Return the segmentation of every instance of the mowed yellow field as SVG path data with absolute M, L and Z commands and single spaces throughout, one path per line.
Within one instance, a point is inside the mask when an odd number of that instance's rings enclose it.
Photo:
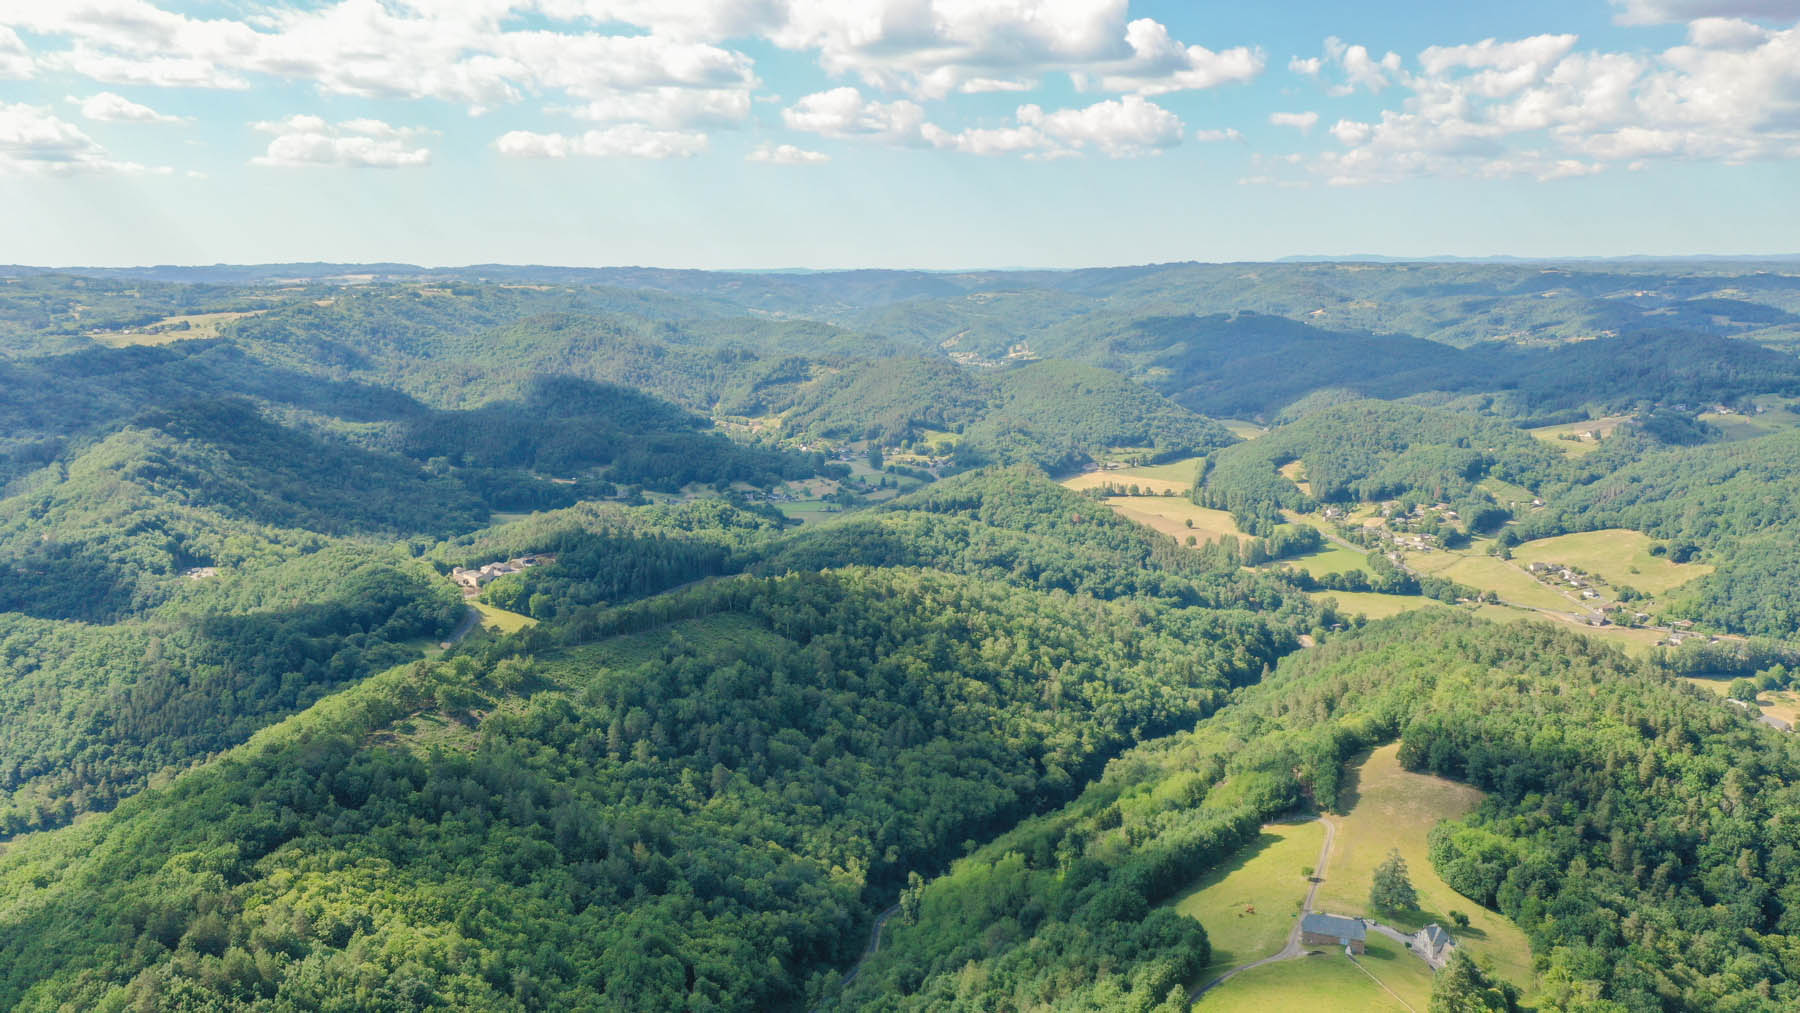
M 1306 495 L 1311 496 L 1311 487 L 1306 478 L 1306 474 L 1303 462 L 1297 460 L 1289 462 L 1278 469 L 1278 473 L 1292 482 Z
M 1461 910 L 1471 917 L 1471 931 L 1455 933 L 1467 953 L 1478 960 L 1491 956 L 1500 974 L 1526 989 L 1533 983 L 1528 939 L 1510 920 L 1456 893 L 1435 873 L 1428 858 L 1428 834 L 1441 821 L 1462 816 L 1479 804 L 1484 794 L 1469 785 L 1406 770 L 1399 765 L 1397 742 L 1374 750 L 1361 764 L 1354 764 L 1346 780 L 1342 803 L 1349 811 L 1335 819 L 1338 827 L 1332 855 L 1314 905 L 1316 910 L 1373 917 L 1367 902 L 1374 870 L 1395 848 L 1401 853 L 1420 898 L 1421 917 L 1381 916 L 1382 920 L 1408 932 L 1433 921 L 1448 925 L 1448 910 Z
M 1179 495 L 1186 494 L 1193 486 L 1198 474 L 1201 457 L 1190 457 L 1162 464 L 1123 469 L 1087 471 L 1063 480 L 1061 485 L 1077 491 L 1111 485 L 1120 486 L 1137 485 L 1141 488 L 1157 493 L 1172 491 Z
M 1121 516 L 1173 537 L 1185 544 L 1187 536 L 1192 535 L 1201 543 L 1229 537 L 1249 537 L 1237 527 L 1229 512 L 1201 507 L 1184 498 L 1151 496 L 1147 497 L 1108 497 L 1104 503 Z
M 1613 585 L 1623 584 L 1651 595 L 1659 595 L 1712 572 L 1712 566 L 1697 563 L 1677 564 L 1649 553 L 1654 540 L 1643 533 L 1627 529 L 1603 529 L 1525 542 L 1512 550 L 1518 563 L 1542 562 L 1573 566 L 1597 575 Z

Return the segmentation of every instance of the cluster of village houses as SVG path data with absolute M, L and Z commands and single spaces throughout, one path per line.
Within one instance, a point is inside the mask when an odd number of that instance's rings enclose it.
M 555 557 L 547 554 L 520 556 L 512 559 L 490 563 L 477 568 L 455 567 L 450 574 L 451 580 L 462 587 L 465 595 L 474 595 L 486 584 L 500 577 L 520 572 L 532 566 L 549 564 L 555 562 Z

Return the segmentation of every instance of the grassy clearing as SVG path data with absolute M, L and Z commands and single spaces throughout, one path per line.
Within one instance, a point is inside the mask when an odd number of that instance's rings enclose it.
M 1328 598 L 1335 600 L 1339 612 L 1348 615 L 1362 615 L 1371 620 L 1386 618 L 1418 609 L 1437 607 L 1441 608 L 1450 607 L 1436 600 L 1417 595 L 1392 595 L 1367 592 L 1325 591 L 1307 592 L 1315 602 Z
M 1278 473 L 1283 477 L 1294 483 L 1302 493 L 1308 496 L 1312 495 L 1310 484 L 1307 480 L 1303 462 L 1295 460 L 1283 465 L 1278 469 Z
M 1735 441 L 1752 438 L 1800 426 L 1800 413 L 1796 413 L 1794 399 L 1773 396 L 1755 398 L 1755 402 L 1762 411 L 1756 414 L 1722 414 L 1710 412 L 1699 414 L 1699 420 L 1717 427 L 1726 441 Z
M 1712 572 L 1712 566 L 1696 563 L 1676 564 L 1663 557 L 1652 556 L 1649 550 L 1654 541 L 1640 532 L 1627 529 L 1603 529 L 1525 542 L 1513 549 L 1514 558 L 1521 563 L 1542 562 L 1573 566 L 1599 576 L 1611 584 L 1623 584 L 1652 595 L 1659 595 Z
M 1103 501 L 1119 515 L 1170 536 L 1185 544 L 1187 536 L 1193 535 L 1202 543 L 1229 537 L 1249 537 L 1236 526 L 1229 512 L 1201 507 L 1180 497 L 1111 497 Z
M 1176 912 L 1200 920 L 1212 945 L 1212 963 L 1199 979 L 1204 982 L 1229 969 L 1277 952 L 1284 946 L 1302 904 L 1308 886 L 1300 871 L 1317 863 L 1324 828 L 1315 820 L 1297 824 L 1278 824 L 1263 828 L 1258 838 L 1226 862 L 1199 879 L 1191 890 L 1173 902 Z
M 222 324 L 262 312 L 258 311 L 205 313 L 170 316 L 137 330 L 95 333 L 92 339 L 111 347 L 123 347 L 133 345 L 162 345 L 179 341 L 218 338 Z
M 1219 419 L 1220 424 L 1241 439 L 1246 440 L 1254 439 L 1266 434 L 1269 430 L 1265 427 L 1251 421 L 1236 419 Z
M 775 505 L 787 517 L 799 520 L 805 524 L 816 523 L 842 513 L 842 508 L 836 504 L 826 502 L 819 500 L 807 500 L 779 503 Z
M 1317 578 L 1329 573 L 1346 573 L 1352 570 L 1368 571 L 1367 552 L 1345 548 L 1329 543 L 1325 548 L 1317 552 L 1278 561 L 1274 566 L 1291 566 Z
M 1500 974 L 1525 988 L 1532 982 L 1530 946 L 1523 933 L 1509 920 L 1456 893 L 1436 875 L 1428 858 L 1428 833 L 1438 822 L 1459 817 L 1474 808 L 1483 796 L 1479 790 L 1457 782 L 1404 770 L 1397 761 L 1398 743 L 1375 749 L 1361 764 L 1354 764 L 1346 780 L 1347 815 L 1336 817 L 1339 829 L 1314 909 L 1341 913 L 1368 915 L 1368 895 L 1374 870 L 1394 848 L 1402 854 L 1420 898 L 1420 911 L 1403 915 L 1382 914 L 1381 920 L 1409 932 L 1433 921 L 1448 924 L 1447 911 L 1456 908 L 1470 915 L 1472 928 L 1456 933 L 1460 943 L 1474 958 L 1492 957 Z
M 1492 590 L 1504 600 L 1533 608 L 1568 611 L 1577 607 L 1576 603 L 1537 581 L 1516 564 L 1479 552 L 1440 551 L 1431 553 L 1409 553 L 1406 558 L 1406 565 L 1417 572 L 1439 576 L 1482 590 Z
M 1087 471 L 1066 479 L 1061 483 L 1066 487 L 1077 491 L 1109 485 L 1136 485 L 1156 493 L 1170 491 L 1185 495 L 1194 485 L 1201 458 L 1196 456 L 1180 459 L 1162 464 L 1120 469 Z
M 1427 1013 L 1436 972 L 1422 959 L 1410 951 L 1407 947 L 1384 936 L 1372 934 L 1365 944 L 1366 952 L 1360 959 L 1361 964 L 1384 985 L 1419 1013 Z
M 1487 477 L 1478 484 L 1478 488 L 1489 493 L 1501 505 L 1514 504 L 1521 510 L 1529 510 L 1531 504 L 1536 497 L 1532 491 L 1520 486 L 1491 477 Z
M 1268 965 L 1241 974 L 1201 997 L 1192 1009 L 1209 1013 L 1291 1013 L 1298 1010 L 1353 1011 L 1360 1013 L 1407 1013 L 1409 1009 L 1339 951 Z M 1425 1005 L 1414 1005 L 1413 1013 L 1425 1013 Z
M 1666 634 L 1659 630 L 1638 629 L 1616 626 L 1594 627 L 1538 612 L 1501 605 L 1482 605 L 1476 611 L 1478 615 L 1499 622 L 1514 622 L 1528 620 L 1565 622 L 1586 636 L 1611 644 L 1634 658 L 1646 658 Z
M 504 634 L 509 634 L 528 627 L 536 625 L 537 621 L 531 617 L 499 608 L 484 602 L 471 602 L 482 615 L 481 626 L 485 629 Z
M 1560 450 L 1567 456 L 1582 456 L 1598 449 L 1599 442 L 1612 434 L 1619 424 L 1629 420 L 1629 416 L 1618 415 L 1572 423 L 1534 428 L 1526 432 Z M 1563 439 L 1564 435 L 1576 435 L 1580 437 L 1579 441 Z M 1596 440 L 1592 434 L 1599 435 Z
M 1793 726 L 1800 726 L 1800 694 L 1792 690 L 1763 691 L 1758 694 L 1756 702 L 1763 713 L 1784 721 Z M 1726 678 L 1709 678 L 1688 676 L 1681 679 L 1722 698 L 1726 696 L 1732 679 Z

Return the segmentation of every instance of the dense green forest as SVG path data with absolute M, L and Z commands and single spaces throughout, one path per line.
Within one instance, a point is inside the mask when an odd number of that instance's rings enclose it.
M 1192 730 L 1130 751 L 1066 808 L 1020 824 L 928 883 L 841 1001 L 846 1008 L 1027 1007 L 1052 1003 L 1099 1009 L 1184 1008 L 1182 985 L 1207 961 L 1204 937 L 1159 903 L 1254 836 L 1261 822 L 1304 803 L 1335 810 L 1345 762 L 1364 749 L 1398 738 L 1405 765 L 1470 781 L 1491 793 L 1478 811 L 1433 833 L 1433 864 L 1473 903 L 1498 908 L 1525 928 L 1541 965 L 1543 1007 L 1568 1010 L 1773 1009 L 1800 1001 L 1793 903 L 1800 898 L 1800 857 L 1782 813 L 1792 812 L 1800 758 L 1787 740 L 1610 651 L 1546 626 L 1500 627 L 1455 616 L 1420 614 L 1382 623 L 1286 659 L 1277 671 Z
M 1531 489 L 1544 485 L 1556 471 L 1559 454 L 1513 426 L 1479 416 L 1416 406 L 1359 400 L 1342 402 L 1315 411 L 1260 438 L 1211 454 L 1196 488 L 1196 502 L 1238 515 L 1240 524 L 1259 533 L 1281 522 L 1280 509 L 1308 511 L 1321 502 L 1358 502 L 1405 498 L 1412 502 L 1454 502 L 1472 517 L 1494 498 L 1476 487 L 1487 476 Z M 1277 469 L 1299 461 L 1308 487 L 1306 493 Z
M 4 857 L 9 892 L 49 875 L 8 921 L 0 993 L 15 1008 L 272 1002 L 291 1009 L 429 1003 L 498 1008 L 612 1007 L 754 1009 L 803 996 L 812 976 L 853 955 L 858 926 L 908 869 L 930 868 L 1029 810 L 1068 795 L 1110 749 L 1207 712 L 1277 657 L 1281 639 L 1252 615 L 1073 599 L 915 571 L 852 571 L 722 583 L 575 621 L 448 662 L 402 667 L 261 736 L 222 761 L 123 803 L 110 819 L 14 845 Z
M 1227 429 L 1109 371 L 1062 361 L 1035 362 L 987 374 L 975 373 L 942 359 L 897 359 L 835 373 L 799 389 L 783 417 L 784 427 L 807 436 L 843 440 L 865 439 L 889 447 L 927 444 L 933 431 L 949 433 L 959 466 L 1032 463 L 1055 473 L 1099 460 L 1109 448 L 1134 448 L 1153 460 L 1202 453 L 1236 441 Z
M 1530 942 L 1529 974 L 1458 961 L 1437 976 L 1441 999 L 1560 1013 L 1752 1012 L 1800 1006 L 1800 750 L 1752 701 L 1787 702 L 1800 661 L 1800 513 L 1800 289 L 1790 265 L 1595 264 L 1180 264 L 1065 272 L 737 274 L 630 269 L 294 265 L 70 272 L 0 270 L 0 1007 L 28 1010 L 1182 1010 L 1215 952 L 1208 926 L 1170 904 L 1207 872 L 1230 866 L 1269 821 L 1349 808 L 1345 774 L 1371 748 L 1396 742 L 1402 765 L 1480 789 L 1485 801 L 1416 841 L 1467 906 L 1510 919 Z M 1548 537 L 1614 531 L 1620 571 L 1608 582 L 1626 641 L 1510 560 Z M 1480 580 L 1498 573 L 1567 605 L 1529 623 Z M 530 564 L 459 587 L 451 572 L 526 557 Z

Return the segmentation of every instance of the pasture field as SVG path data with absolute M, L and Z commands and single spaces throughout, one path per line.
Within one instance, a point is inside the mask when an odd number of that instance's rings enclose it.
M 1478 484 L 1478 488 L 1489 493 L 1499 504 L 1517 503 L 1520 510 L 1532 509 L 1530 505 L 1536 497 L 1532 491 L 1520 486 L 1491 477 L 1486 477 Z
M 1199 920 L 1212 946 L 1212 962 L 1194 984 L 1206 981 L 1229 969 L 1278 952 L 1285 944 L 1303 902 L 1308 883 L 1300 871 L 1317 863 L 1324 828 L 1316 821 L 1265 826 L 1256 840 L 1197 880 L 1194 887 L 1173 902 L 1176 912 Z
M 1416 572 L 1443 577 L 1482 590 L 1493 590 L 1505 601 L 1533 608 L 1568 611 L 1579 607 L 1573 600 L 1538 582 L 1516 564 L 1481 552 L 1444 550 L 1430 553 L 1411 552 L 1406 555 L 1406 565 Z
M 1184 545 L 1188 535 L 1193 535 L 1202 543 L 1229 537 L 1249 537 L 1236 526 L 1229 512 L 1201 507 L 1183 497 L 1109 497 L 1103 502 L 1119 515 L 1175 538 Z M 1194 525 L 1190 528 L 1187 523 L 1191 520 Z
M 1619 424 L 1629 420 L 1629 416 L 1617 415 L 1571 423 L 1533 428 L 1526 431 L 1535 437 L 1562 451 L 1567 456 L 1582 456 L 1598 449 L 1599 442 L 1586 436 L 1587 433 L 1598 433 L 1601 439 L 1609 437 Z M 1579 441 L 1561 439 L 1564 434 L 1584 434 Z
M 1327 598 L 1335 599 L 1339 612 L 1345 615 L 1362 615 L 1371 620 L 1386 618 L 1422 608 L 1444 608 L 1451 607 L 1437 600 L 1418 595 L 1393 595 L 1368 592 L 1323 591 L 1306 592 L 1315 602 Z
M 1375 749 L 1364 761 L 1350 765 L 1342 795 L 1348 812 L 1334 820 L 1339 824 L 1331 857 L 1315 902 L 1315 910 L 1369 916 L 1368 897 L 1374 870 L 1394 848 L 1401 853 L 1420 898 L 1420 912 L 1380 915 L 1382 921 L 1409 933 L 1432 921 L 1450 925 L 1446 912 L 1455 908 L 1471 916 L 1471 929 L 1453 932 L 1472 958 L 1492 957 L 1501 976 L 1527 989 L 1532 981 L 1531 954 L 1526 936 L 1508 919 L 1456 893 L 1436 874 L 1428 858 L 1428 834 L 1441 820 L 1459 818 L 1480 803 L 1484 793 L 1466 784 L 1405 770 L 1398 764 L 1398 742 Z
M 1324 548 L 1316 552 L 1274 562 L 1272 566 L 1291 566 L 1317 578 L 1329 573 L 1346 573 L 1352 570 L 1369 571 L 1366 551 L 1348 549 L 1337 545 L 1328 543 Z
M 1800 727 L 1800 693 L 1790 689 L 1773 691 L 1766 690 L 1759 693 L 1756 702 L 1763 713 L 1787 722 L 1792 726 Z M 1706 690 L 1722 698 L 1726 697 L 1732 678 L 1709 678 L 1685 675 L 1682 680 Z
M 1087 471 L 1064 479 L 1061 484 L 1075 491 L 1105 486 L 1109 484 L 1128 486 L 1134 484 L 1157 493 L 1171 491 L 1184 496 L 1193 486 L 1198 473 L 1201 456 L 1180 459 L 1162 464 L 1120 469 Z
M 841 508 L 834 504 L 819 500 L 805 500 L 777 503 L 777 508 L 787 517 L 799 520 L 805 524 L 816 523 L 841 513 Z
M 498 633 L 509 634 L 537 624 L 537 620 L 525 615 L 502 609 L 484 602 L 475 601 L 470 603 L 482 614 L 481 624 L 482 628 Z
M 1611 584 L 1624 584 L 1651 595 L 1659 595 L 1712 572 L 1712 566 L 1697 563 L 1675 564 L 1666 558 L 1651 555 L 1649 550 L 1654 541 L 1648 536 L 1630 529 L 1604 529 L 1536 540 L 1520 544 L 1513 549 L 1514 558 L 1521 564 L 1542 562 L 1573 566 L 1599 576 Z
M 1202 996 L 1192 1009 L 1206 1013 L 1290 1013 L 1301 1010 L 1330 1011 L 1352 1011 L 1362 1013 L 1409 1013 L 1408 1006 L 1400 1002 L 1341 952 L 1336 951 L 1268 965 L 1243 973 Z M 1424 1013 L 1426 1006 L 1417 1004 L 1411 1013 Z
M 1718 428 L 1727 442 L 1752 438 L 1800 426 L 1800 415 L 1795 412 L 1795 404 L 1792 399 L 1775 396 L 1757 397 L 1754 402 L 1762 411 L 1756 414 L 1721 414 L 1712 412 L 1700 413 L 1698 419 Z
M 1384 936 L 1372 933 L 1366 941 L 1366 952 L 1358 961 L 1385 986 L 1419 1013 L 1427 1013 L 1436 972 L 1423 960 L 1404 945 Z
M 1312 495 L 1310 484 L 1307 480 L 1303 461 L 1295 460 L 1283 465 L 1278 469 L 1278 473 L 1283 477 L 1294 483 L 1302 493 L 1308 496 Z
M 1235 435 L 1244 440 L 1252 440 L 1268 433 L 1268 428 L 1247 420 L 1235 419 L 1218 419 L 1217 421 Z
M 1619 626 L 1593 627 L 1541 613 L 1503 605 L 1484 605 L 1476 609 L 1477 614 L 1497 622 L 1514 622 L 1528 620 L 1560 622 L 1573 627 L 1584 635 L 1613 645 L 1634 658 L 1646 658 L 1667 633 L 1651 629 L 1637 629 Z
M 218 338 L 222 324 L 262 312 L 258 311 L 203 313 L 170 316 L 137 330 L 98 333 L 91 335 L 94 340 L 111 347 L 124 347 L 134 345 L 161 345 L 186 340 L 196 340 Z

